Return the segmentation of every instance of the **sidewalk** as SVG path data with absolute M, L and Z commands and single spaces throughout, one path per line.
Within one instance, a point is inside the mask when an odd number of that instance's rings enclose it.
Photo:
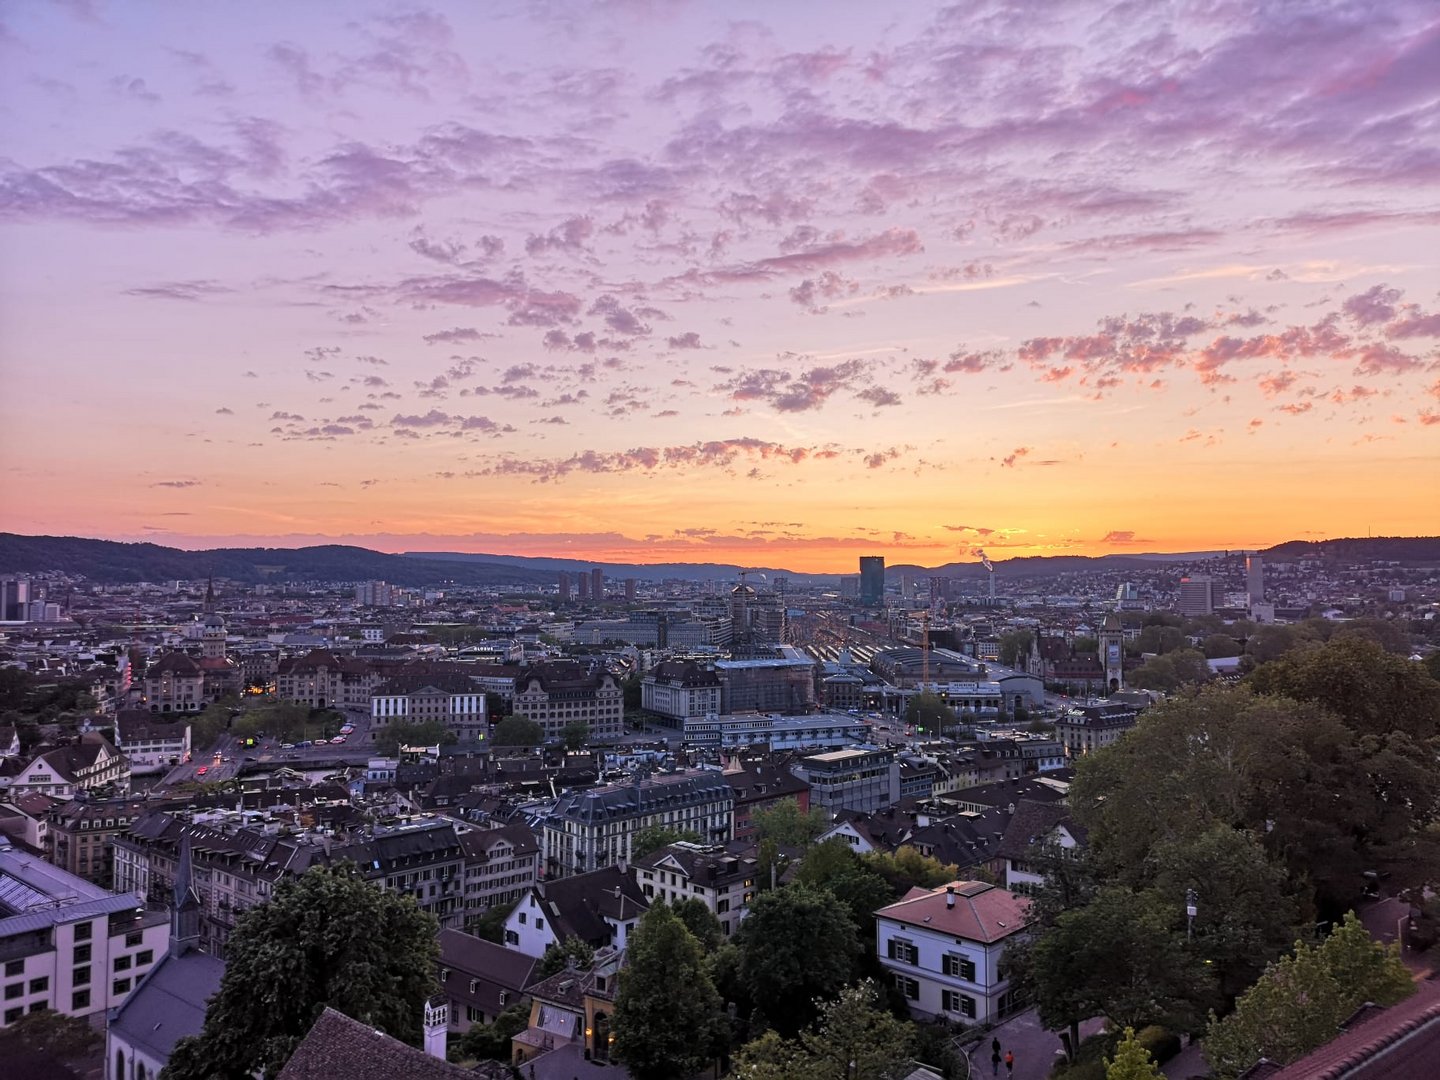
M 1058 1035 L 1041 1027 L 1035 1008 L 1017 1014 L 968 1047 L 973 1069 L 973 1076 L 982 1080 L 991 1076 L 991 1039 L 999 1038 L 1002 1053 L 1012 1051 L 1016 1059 L 1012 1080 L 1046 1080 L 1063 1047 Z M 1082 1024 L 1080 1030 L 1082 1040 L 1103 1028 L 1103 1021 L 1097 1017 Z M 1004 1079 L 1007 1074 L 1002 1061 L 998 1075 Z

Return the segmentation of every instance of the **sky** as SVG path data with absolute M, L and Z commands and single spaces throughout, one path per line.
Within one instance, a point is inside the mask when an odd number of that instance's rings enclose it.
M 671 0 L 423 4 L 35 2 L 0 5 L 0 530 L 201 546 L 345 542 L 386 550 L 454 550 L 628 561 L 725 561 L 815 571 L 853 570 L 860 553 L 931 565 L 974 558 L 1257 547 L 1290 539 L 1440 533 L 1440 6 L 1430 0 L 1370 2 L 967 2 L 959 5 Z

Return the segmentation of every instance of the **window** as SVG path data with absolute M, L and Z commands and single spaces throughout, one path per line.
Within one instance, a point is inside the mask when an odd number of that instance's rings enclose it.
M 519 936 L 517 932 L 508 929 L 505 933 L 506 944 L 519 944 Z
M 138 946 L 143 943 L 143 932 L 136 931 L 127 933 L 125 940 L 125 947 L 130 948 Z
M 74 968 L 72 974 L 72 984 L 75 986 L 85 986 L 89 984 L 91 979 L 91 969 L 89 965 Z
M 122 955 L 115 958 L 113 962 L 113 971 L 118 972 L 125 971 L 130 969 L 132 961 L 131 957 L 127 955 Z
M 945 1012 L 957 1012 L 968 1018 L 974 1018 L 976 1014 L 976 1007 L 974 998 L 968 996 L 952 990 L 945 990 L 942 994 L 942 1007 Z
M 544 920 L 538 917 L 535 922 L 535 929 L 540 930 L 544 930 Z
M 521 912 L 518 916 L 518 920 L 519 924 L 524 925 L 527 923 L 527 913 Z
M 153 950 L 148 949 L 140 952 L 135 955 L 135 965 L 139 966 L 151 963 L 153 959 Z
M 91 940 L 93 931 L 93 925 L 88 922 L 76 924 L 74 931 L 74 940 L 78 942 Z
M 909 1000 L 919 1000 L 919 981 L 907 976 L 896 974 L 894 978 L 894 983 L 897 989 Z
M 91 996 L 89 989 L 75 991 L 72 996 L 71 1012 L 89 1009 Z
M 498 996 L 498 1003 L 502 1006 L 506 1005 L 508 1001 L 508 991 L 500 990 Z
M 113 980 L 112 988 L 113 994 L 118 995 L 123 994 L 128 992 L 131 986 L 131 980 L 127 978 Z
M 4 991 L 4 1000 L 13 1000 L 22 996 L 25 991 L 25 985 L 23 981 L 6 985 Z
M 88 944 L 75 946 L 74 951 L 73 962 L 77 964 L 86 963 L 91 959 L 91 946 Z
M 960 954 L 948 953 L 943 957 L 943 970 L 944 974 L 957 977 L 968 982 L 976 982 L 977 969 L 974 962 Z
M 32 1002 L 28 1007 L 28 1011 L 31 1013 L 39 1012 L 49 1008 L 49 1001 L 44 999 Z
M 48 990 L 48 976 L 30 980 L 29 993 L 38 993 Z
M 889 958 L 905 963 L 918 966 L 919 962 L 919 954 L 918 949 L 913 943 L 900 939 L 891 938 L 887 946 L 887 954 Z
M 21 959 L 6 962 L 4 970 L 4 976 L 11 977 L 23 974 L 25 961 Z
M 7 1009 L 4 1014 L 4 1021 L 6 1025 L 14 1023 L 20 1019 L 24 1012 L 23 1007 L 14 1007 L 16 1008 Z

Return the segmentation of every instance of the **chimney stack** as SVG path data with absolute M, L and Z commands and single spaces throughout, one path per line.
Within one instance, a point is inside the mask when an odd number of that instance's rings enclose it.
M 955 890 L 953 885 L 948 885 L 946 888 L 946 903 L 947 909 L 952 909 L 955 904 Z

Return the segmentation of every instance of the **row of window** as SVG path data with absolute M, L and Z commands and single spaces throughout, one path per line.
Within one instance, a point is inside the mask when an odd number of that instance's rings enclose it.
M 941 1005 L 943 1011 L 957 1013 L 972 1020 L 976 1015 L 976 1000 L 955 990 L 942 990 Z M 899 974 L 893 976 L 895 986 L 907 1000 L 918 1001 L 920 994 L 920 984 L 915 978 Z
M 958 953 L 947 953 L 943 955 L 941 968 L 944 975 L 960 978 L 969 982 L 977 982 L 977 967 L 973 961 Z M 914 943 L 898 938 L 890 938 L 887 943 L 887 957 L 894 960 L 914 966 L 920 966 L 920 951 Z

